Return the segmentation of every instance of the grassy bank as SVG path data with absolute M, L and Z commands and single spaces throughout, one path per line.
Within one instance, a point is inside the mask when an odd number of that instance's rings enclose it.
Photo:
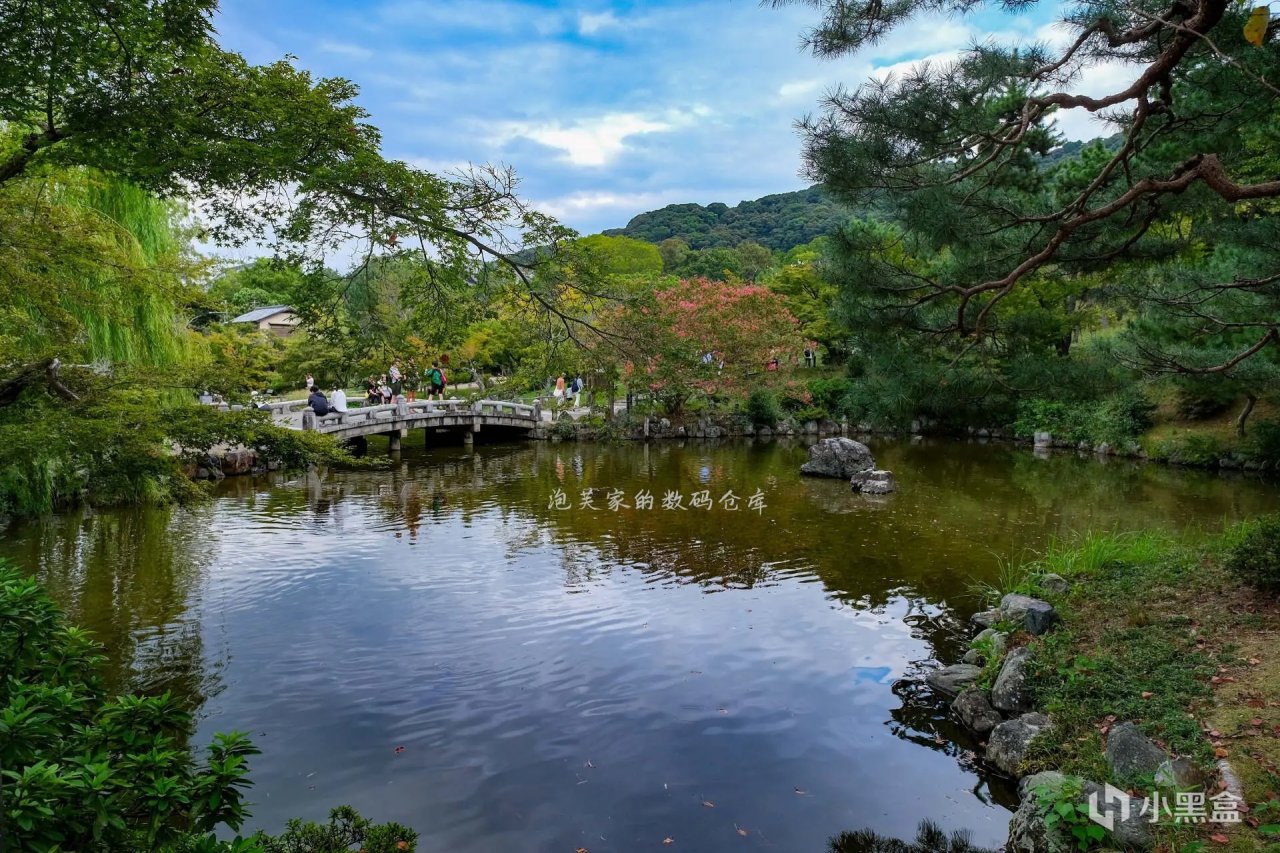
M 1152 778 L 1113 778 L 1104 755 L 1105 738 L 1112 725 L 1129 719 L 1170 753 L 1189 757 L 1204 776 L 1203 790 L 1212 795 L 1226 786 L 1217 761 L 1225 757 L 1240 779 L 1249 809 L 1239 824 L 1166 826 L 1159 835 L 1166 850 L 1280 851 L 1280 631 L 1280 599 L 1246 581 L 1247 572 L 1231 571 L 1232 555 L 1266 538 L 1270 543 L 1260 558 L 1279 576 L 1280 525 L 1267 538 L 1260 523 L 1239 525 L 1222 534 L 1167 538 L 1151 534 L 1085 536 L 1071 543 L 1056 543 L 1037 561 L 1006 572 L 1004 587 L 1050 600 L 1062 616 L 1060 628 L 1041 637 L 1015 636 L 1013 642 L 1031 645 L 1035 654 L 1030 686 L 1037 705 L 1054 719 L 1053 731 L 1033 743 L 1024 771 L 1056 769 L 1100 782 L 1111 781 L 1144 798 L 1152 788 Z M 1070 589 L 1054 594 L 1040 584 L 1049 572 L 1070 580 Z

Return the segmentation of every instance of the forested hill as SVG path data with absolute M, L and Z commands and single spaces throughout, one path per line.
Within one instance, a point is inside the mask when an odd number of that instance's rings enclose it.
M 758 243 L 776 251 L 786 251 L 826 234 L 848 219 L 853 212 L 829 196 L 819 184 L 804 190 L 770 195 L 754 200 L 743 201 L 733 207 L 717 202 L 705 206 L 694 203 L 674 204 L 634 216 L 624 228 L 605 230 L 605 235 L 620 235 L 656 243 L 672 237 L 683 239 L 693 249 L 732 248 L 745 241 Z M 1043 168 L 1049 169 L 1068 159 L 1077 157 L 1085 146 L 1091 142 L 1067 141 L 1044 157 Z M 1123 134 L 1099 140 L 1112 151 L 1118 147 Z
M 829 232 L 849 217 L 850 211 L 828 196 L 821 187 L 815 186 L 805 190 L 766 196 L 756 200 L 743 201 L 733 208 L 719 202 L 703 206 L 695 203 L 675 204 L 637 215 L 624 228 L 605 231 L 606 235 L 621 235 L 656 243 L 671 237 L 683 238 L 693 249 L 734 247 L 745 241 L 755 242 L 777 251 L 785 251 Z

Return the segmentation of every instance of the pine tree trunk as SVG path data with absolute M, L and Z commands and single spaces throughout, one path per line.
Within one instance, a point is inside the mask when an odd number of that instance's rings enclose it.
M 1246 433 L 1246 423 L 1256 404 L 1257 400 L 1256 396 L 1252 393 L 1246 393 L 1246 403 L 1244 408 L 1238 417 L 1236 424 L 1236 435 L 1239 437 L 1244 437 Z

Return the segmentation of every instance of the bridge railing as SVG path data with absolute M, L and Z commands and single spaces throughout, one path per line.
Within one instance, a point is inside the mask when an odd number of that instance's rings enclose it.
M 304 431 L 342 432 L 344 428 L 362 426 L 385 420 L 390 428 L 400 426 L 412 427 L 414 421 L 425 421 L 446 417 L 510 417 L 537 422 L 541 420 L 541 407 L 538 402 L 531 405 L 506 401 L 484 400 L 472 402 L 464 400 L 451 399 L 447 400 L 400 401 L 396 403 L 349 409 L 345 412 L 334 412 L 318 417 L 303 402 L 301 426 Z

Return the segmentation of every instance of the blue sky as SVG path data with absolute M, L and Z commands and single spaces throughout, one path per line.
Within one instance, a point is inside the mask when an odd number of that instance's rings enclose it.
M 624 224 L 634 214 L 674 202 L 729 203 L 804 187 L 794 120 L 815 109 L 823 92 L 837 84 L 853 85 L 904 63 L 949 55 L 987 37 L 1052 38 L 1053 6 L 1020 17 L 921 20 L 853 58 L 822 62 L 800 50 L 800 35 L 816 22 L 816 11 L 804 5 L 774 9 L 739 0 L 537 2 L 533 0 L 273 0 L 224 0 L 216 22 L 223 45 L 262 63 L 290 54 L 315 73 L 348 77 L 361 86 L 361 101 L 383 133 L 385 154 L 436 171 L 476 162 L 507 162 L 522 176 L 522 194 L 584 234 Z M 1081 119 L 1061 122 L 1068 136 L 1091 137 L 1102 131 Z

